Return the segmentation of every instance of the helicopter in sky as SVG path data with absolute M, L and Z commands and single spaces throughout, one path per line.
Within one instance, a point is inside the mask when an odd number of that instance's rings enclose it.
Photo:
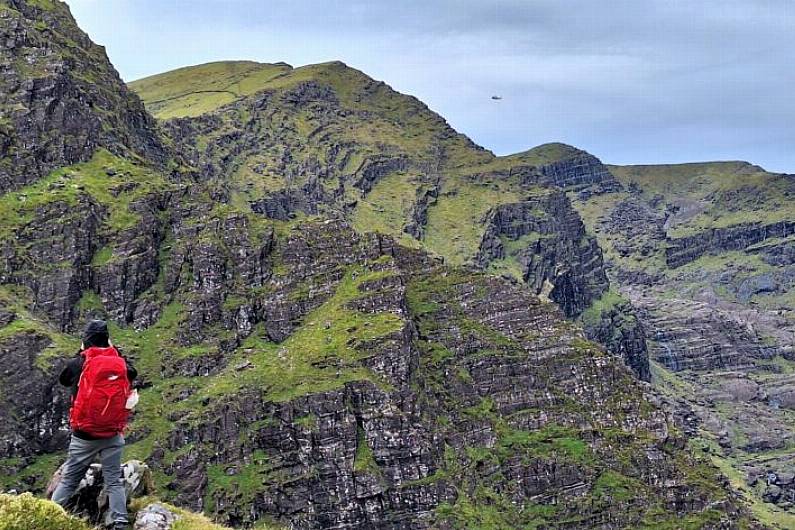
M 502 96 L 494 95 L 490 97 L 492 98 L 490 99 L 495 100 L 502 100 L 503 98 Z

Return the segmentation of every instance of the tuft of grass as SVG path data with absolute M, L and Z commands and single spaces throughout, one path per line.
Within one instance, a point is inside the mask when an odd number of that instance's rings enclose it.
M 28 493 L 13 495 L 0 494 L 0 530 L 91 530 L 90 526 L 84 521 L 68 514 L 65 510 L 55 503 L 47 500 L 39 499 Z
M 593 494 L 596 498 L 612 502 L 626 502 L 645 490 L 642 484 L 637 480 L 623 475 L 613 470 L 607 470 L 600 475 L 594 483 Z
M 227 496 L 231 494 L 235 496 L 240 503 L 250 503 L 263 488 L 265 483 L 269 480 L 270 467 L 265 454 L 260 451 L 255 451 L 251 456 L 252 462 L 234 467 L 228 464 L 211 464 L 206 467 L 208 482 L 204 503 L 204 509 L 210 512 L 216 511 L 215 499 L 217 495 Z
M 453 529 L 482 530 L 494 530 L 510 528 L 522 528 L 528 530 L 547 528 L 549 524 L 556 520 L 557 506 L 536 504 L 520 505 L 512 501 L 507 495 L 501 494 L 488 487 L 478 486 L 472 495 L 461 493 L 453 504 L 447 502 L 440 504 L 435 511 L 437 518 L 444 522 L 445 526 Z
M 622 296 L 618 293 L 611 289 L 603 292 L 600 298 L 594 301 L 591 305 L 582 315 L 583 323 L 587 326 L 593 326 L 598 325 L 603 314 L 610 311 L 621 304 L 627 303 L 627 299 Z
M 576 429 L 555 425 L 547 425 L 540 429 L 532 431 L 517 430 L 506 426 L 501 426 L 498 431 L 499 435 L 498 445 L 495 449 L 498 457 L 503 460 L 513 454 L 523 454 L 533 457 L 553 457 L 585 465 L 593 462 L 593 454 L 587 443 L 580 437 L 580 433 Z
M 380 469 L 375 460 L 372 449 L 367 442 L 364 429 L 360 425 L 357 429 L 357 444 L 353 467 L 355 472 L 380 473 Z

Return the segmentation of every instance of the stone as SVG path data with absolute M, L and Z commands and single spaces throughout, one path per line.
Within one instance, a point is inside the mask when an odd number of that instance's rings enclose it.
M 179 520 L 179 516 L 161 504 L 157 503 L 152 503 L 137 512 L 133 527 L 133 530 L 172 530 L 174 524 Z
M 768 485 L 763 494 L 762 497 L 766 502 L 775 503 L 779 500 L 782 490 L 778 485 L 773 484 Z

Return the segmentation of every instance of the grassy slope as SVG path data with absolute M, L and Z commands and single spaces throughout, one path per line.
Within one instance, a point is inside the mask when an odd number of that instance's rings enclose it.
M 515 155 L 496 157 L 451 129 L 445 121 L 415 98 L 398 93 L 358 71 L 336 62 L 292 68 L 282 63 L 273 65 L 248 62 L 222 62 L 184 68 L 132 82 L 129 86 L 141 96 L 147 107 L 157 118 L 166 119 L 223 110 L 223 105 L 241 100 L 259 91 L 282 93 L 308 81 L 331 87 L 341 106 L 349 113 L 335 117 L 335 124 L 324 128 L 325 143 L 319 144 L 311 137 L 320 125 L 315 115 L 305 110 L 292 114 L 279 110 L 278 120 L 264 126 L 279 126 L 276 136 L 290 135 L 301 146 L 290 153 L 295 158 L 325 160 L 328 140 L 356 147 L 344 171 L 353 173 L 367 157 L 387 153 L 406 156 L 442 176 L 440 196 L 429 208 L 423 247 L 446 258 L 452 264 L 469 263 L 476 254 L 483 231 L 482 219 L 491 207 L 520 200 L 525 192 L 512 180 L 471 178 L 478 173 L 509 171 L 513 166 L 546 164 L 583 153 L 578 149 L 559 143 L 546 144 Z M 427 170 L 394 173 L 382 178 L 366 196 L 350 195 L 358 203 L 350 219 L 358 230 L 382 232 L 396 237 L 401 243 L 417 247 L 417 242 L 403 231 L 417 196 L 417 190 L 429 184 L 419 175 Z M 253 197 L 287 187 L 283 176 L 270 172 L 268 168 L 278 165 L 282 152 L 264 152 L 235 162 L 237 168 L 231 179 L 241 206 Z M 239 112 L 222 114 L 240 119 L 247 118 Z M 209 143 L 215 136 L 204 139 Z
M 356 128 L 349 127 L 343 115 L 337 119 L 344 126 L 334 132 L 342 139 L 361 141 L 364 145 L 391 144 L 414 156 L 428 156 L 428 149 L 437 143 L 436 138 L 440 132 L 451 133 L 450 147 L 464 152 L 469 143 L 464 137 L 453 132 L 443 119 L 418 100 L 398 93 L 362 73 L 339 62 L 324 63 L 293 68 L 283 63 L 265 64 L 246 62 L 219 62 L 180 69 L 132 82 L 128 85 L 141 97 L 150 112 L 160 119 L 197 115 L 217 110 L 224 105 L 262 91 L 286 91 L 302 83 L 312 81 L 331 87 L 343 107 L 350 110 L 368 112 L 368 119 L 357 118 Z M 306 115 L 295 116 L 295 124 L 299 133 L 310 133 L 313 128 L 311 123 L 301 122 Z M 490 153 L 480 151 L 476 153 L 482 160 L 495 158 Z
M 140 215 L 130 210 L 132 203 L 156 191 L 164 191 L 172 187 L 163 175 L 141 163 L 117 157 L 104 149 L 98 149 L 91 161 L 55 170 L 44 178 L 24 188 L 0 196 L 0 240 L 7 240 L 13 236 L 13 231 L 24 226 L 33 219 L 39 207 L 56 202 L 74 205 L 81 197 L 89 196 L 109 210 L 105 221 L 105 230 L 116 233 L 132 227 L 140 220 Z
M 656 207 L 659 214 L 664 216 L 665 203 L 674 205 L 679 209 L 669 219 L 666 229 L 667 237 L 674 238 L 689 236 L 711 228 L 719 228 L 748 223 L 769 223 L 795 219 L 795 182 L 791 176 L 769 173 L 758 167 L 745 162 L 707 162 L 675 165 L 609 166 L 610 170 L 624 186 L 636 185 L 641 189 L 641 200 L 652 201 L 657 197 L 662 197 Z M 615 246 L 623 243 L 623 236 L 611 232 L 601 225 L 620 202 L 630 197 L 630 193 L 616 193 L 592 197 L 584 201 L 573 201 L 590 230 L 596 234 L 607 258 L 626 269 L 663 274 L 680 289 L 682 285 L 695 290 L 703 287 L 703 278 L 699 278 L 699 271 L 717 273 L 721 270 L 735 270 L 748 277 L 772 271 L 774 268 L 762 262 L 758 255 L 736 252 L 703 256 L 688 265 L 672 271 L 665 266 L 664 245 L 658 245 L 653 254 L 621 256 L 615 251 Z M 792 295 L 764 296 L 756 302 L 767 307 L 791 307 Z M 769 241 L 759 245 L 772 244 L 781 241 Z
M 248 61 L 228 61 L 183 68 L 132 82 L 128 85 L 145 101 L 150 112 L 161 119 L 195 116 L 214 110 L 239 98 L 255 93 L 275 78 L 290 72 L 291 68 L 284 64 L 264 64 Z
M 678 202 L 685 206 L 697 207 L 693 216 L 678 220 L 672 225 L 668 235 L 672 237 L 686 236 L 708 228 L 714 228 L 754 222 L 768 223 L 795 218 L 795 204 L 792 200 L 793 186 L 791 177 L 766 172 L 761 168 L 745 162 L 708 162 L 687 164 L 646 166 L 608 166 L 611 171 L 623 184 L 636 183 L 644 190 L 644 195 L 650 198 L 657 194 L 663 195 L 668 202 Z

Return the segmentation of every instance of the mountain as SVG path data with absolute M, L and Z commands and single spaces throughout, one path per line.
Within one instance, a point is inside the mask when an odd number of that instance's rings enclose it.
M 295 68 L 285 64 L 221 63 L 189 67 L 122 86 L 104 53 L 78 29 L 65 4 L 52 0 L 7 0 L 0 5 L 1 67 L 8 80 L 0 106 L 8 147 L 2 159 L 7 172 L 0 208 L 0 488 L 39 491 L 63 457 L 68 396 L 52 384 L 58 369 L 79 346 L 75 333 L 91 316 L 109 319 L 113 340 L 141 370 L 141 399 L 128 435 L 126 458 L 144 459 L 153 469 L 162 499 L 236 527 L 443 529 L 468 528 L 756 528 L 787 523 L 787 515 L 736 491 L 738 460 L 707 443 L 709 422 L 689 388 L 708 389 L 701 376 L 728 381 L 713 365 L 684 372 L 660 362 L 656 343 L 647 338 L 654 313 L 630 295 L 634 279 L 653 272 L 622 266 L 602 229 L 598 201 L 647 200 L 638 183 L 584 151 L 552 143 L 507 157 L 497 157 L 457 132 L 422 103 L 338 62 Z M 771 375 L 783 375 L 789 360 L 777 353 L 767 357 Z M 771 483 L 786 500 L 786 477 L 783 472 Z M 32 56 L 57 67 L 27 68 Z M 49 83 L 65 87 L 62 91 L 28 89 Z
M 758 511 L 786 528 L 795 524 L 791 514 L 793 435 L 792 375 L 794 370 L 795 308 L 795 206 L 795 175 L 773 174 L 746 162 L 717 162 L 679 165 L 608 167 L 625 188 L 622 192 L 573 199 L 573 203 L 603 248 L 609 277 L 638 310 L 645 333 L 657 388 L 685 402 L 702 427 L 702 444 Z
M 621 185 L 594 156 L 563 144 L 551 144 L 509 157 L 497 157 L 451 129 L 447 123 L 415 98 L 407 97 L 339 62 L 296 68 L 283 64 L 263 65 L 248 63 L 218 63 L 182 69 L 131 83 L 155 115 L 169 118 L 163 126 L 187 164 L 200 168 L 203 178 L 217 181 L 229 203 L 274 220 L 287 220 L 298 214 L 345 218 L 358 232 L 374 230 L 392 236 L 403 245 L 423 248 L 444 258 L 448 264 L 475 266 L 493 273 L 510 275 L 530 285 L 535 292 L 557 302 L 569 317 L 579 316 L 610 289 L 596 240 L 588 234 L 564 192 L 570 189 L 613 190 Z M 588 320 L 587 335 L 604 343 L 612 352 L 620 354 L 642 379 L 649 379 L 647 355 L 634 314 L 628 306 L 616 305 Z

